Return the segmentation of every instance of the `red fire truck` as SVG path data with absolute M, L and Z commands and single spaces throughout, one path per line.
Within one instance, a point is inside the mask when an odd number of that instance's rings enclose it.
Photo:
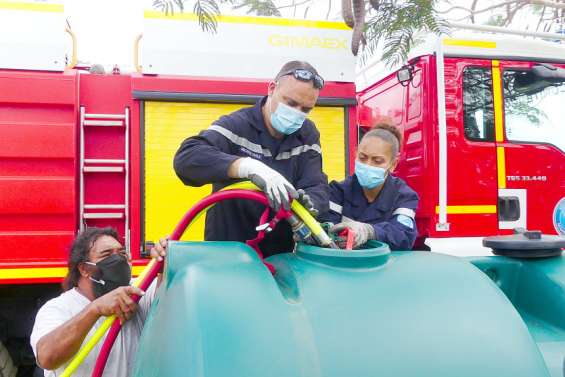
M 170 232 L 176 221 L 193 203 L 210 191 L 210 187 L 187 188 L 175 177 L 171 159 L 181 140 L 202 130 L 221 115 L 249 105 L 265 94 L 267 81 L 285 61 L 300 56 L 317 66 L 328 82 L 311 117 L 321 132 L 324 168 L 330 179 L 342 179 L 351 172 L 359 133 L 381 121 L 396 124 L 405 135 L 401 160 L 397 173 L 419 192 L 421 203 L 417 216 L 421 243 L 425 237 L 464 237 L 508 233 L 515 227 L 537 228 L 547 233 L 564 233 L 565 223 L 564 93 L 562 74 L 565 52 L 563 46 L 543 42 L 511 41 L 488 37 L 469 39 L 444 38 L 433 49 L 413 56 L 407 66 L 381 76 L 356 95 L 353 80 L 353 57 L 347 56 L 347 29 L 344 24 L 245 17 L 222 17 L 223 37 L 210 40 L 197 31 L 194 15 L 178 14 L 167 20 L 158 12 L 146 12 L 147 27 L 142 40 L 142 72 L 97 74 L 89 66 L 66 68 L 61 49 L 65 38 L 61 24 L 62 6 L 44 3 L 10 3 L 0 26 L 10 28 L 10 36 L 25 35 L 28 22 L 17 22 L 21 12 L 34 19 L 34 35 L 50 36 L 50 46 L 33 46 L 33 37 L 10 47 L 17 50 L 0 58 L 0 284 L 0 376 L 14 376 L 17 366 L 23 375 L 35 367 L 27 342 L 35 314 L 44 301 L 60 292 L 70 242 L 78 230 L 86 226 L 116 226 L 131 251 L 135 275 L 145 263 L 145 245 Z M 188 44 L 179 42 L 178 35 L 199 35 Z M 202 221 L 198 232 L 187 239 L 202 238 Z M 251 25 L 246 35 L 237 25 Z
M 556 43 L 565 36 L 541 34 L 553 38 L 552 42 L 488 34 L 478 34 L 458 39 L 454 37 L 430 40 L 412 54 L 406 66 L 388 72 L 375 67 L 367 67 L 360 75 L 372 75 L 373 79 L 358 94 L 358 123 L 363 130 L 381 122 L 395 124 L 404 134 L 403 152 L 397 171 L 420 195 L 420 206 L 416 216 L 421 243 L 427 237 L 472 237 L 511 233 L 514 228 L 538 229 L 549 234 L 565 234 L 565 45 Z M 502 31 L 489 26 L 488 31 Z
M 36 38 L 23 39 L 9 59 L 0 62 L 0 376 L 26 375 L 36 366 L 29 344 L 29 337 L 37 309 L 48 299 L 60 293 L 60 283 L 65 275 L 69 246 L 76 232 L 86 226 L 112 226 L 118 229 L 132 255 L 134 276 L 146 265 L 146 245 L 169 233 L 183 213 L 210 191 L 212 187 L 192 188 L 183 185 L 172 170 L 173 155 L 184 138 L 198 133 L 222 115 L 252 104 L 266 94 L 268 81 L 285 62 L 299 57 L 312 62 L 327 79 L 317 105 L 310 117 L 320 129 L 325 171 L 331 179 L 344 179 L 351 165 L 346 151 L 354 149 L 356 140 L 356 105 L 354 80 L 354 58 L 347 49 L 350 30 L 341 23 L 226 16 L 221 18 L 219 33 L 228 36 L 207 36 L 200 32 L 194 15 L 180 14 L 165 18 L 160 12 L 145 12 L 147 25 L 141 43 L 142 72 L 121 74 L 117 71 L 103 74 L 98 67 L 66 67 L 58 41 L 65 39 L 62 6 L 43 3 L 0 3 L 0 20 L 12 20 L 12 27 L 18 28 L 17 17 L 32 17 L 37 21 L 35 35 L 44 35 L 55 48 L 41 50 Z M 227 44 L 236 44 L 228 38 L 238 35 L 242 38 L 264 36 L 257 44 L 258 64 L 238 65 L 238 59 L 248 59 L 244 51 L 236 56 Z M 193 42 L 185 51 L 174 35 L 194 35 L 199 36 L 200 48 Z M 278 43 L 282 40 L 293 41 L 317 40 L 326 42 L 299 47 Z M 186 239 L 202 239 L 203 224 L 201 220 L 196 232 Z M 337 59 L 343 61 L 335 70 L 329 64 Z M 12 30 L 12 39 L 19 35 Z

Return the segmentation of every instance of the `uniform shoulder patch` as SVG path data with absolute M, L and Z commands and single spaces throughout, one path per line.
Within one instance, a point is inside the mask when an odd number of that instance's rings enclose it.
M 397 219 L 398 222 L 407 227 L 411 229 L 414 229 L 414 222 L 412 218 L 408 216 L 402 214 L 398 214 L 396 219 Z

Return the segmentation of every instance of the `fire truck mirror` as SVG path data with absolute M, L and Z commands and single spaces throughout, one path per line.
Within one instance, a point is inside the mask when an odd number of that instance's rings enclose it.
M 557 86 L 565 82 L 565 69 L 555 67 L 549 64 L 535 65 L 531 70 L 523 71 L 514 71 L 514 83 L 513 87 L 515 94 L 519 96 L 524 95 L 534 95 L 552 86 Z
M 561 83 L 565 82 L 565 69 L 554 66 L 550 64 L 541 64 L 535 65 L 532 69 L 532 73 L 537 77 L 548 81 L 552 83 Z
M 404 86 L 408 85 L 408 83 L 412 80 L 414 71 L 414 67 L 411 65 L 406 65 L 397 71 L 397 79 L 400 84 Z

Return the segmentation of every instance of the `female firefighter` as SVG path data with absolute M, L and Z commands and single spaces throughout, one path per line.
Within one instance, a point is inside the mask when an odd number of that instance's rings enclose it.
M 335 224 L 329 231 L 339 233 L 348 228 L 354 232 L 354 247 L 358 247 L 370 240 L 377 240 L 387 243 L 392 250 L 409 250 L 413 247 L 417 234 L 417 230 L 415 222 L 415 214 L 418 204 L 418 195 L 401 179 L 392 174 L 398 162 L 399 152 L 401 144 L 401 135 L 396 127 L 385 124 L 379 124 L 364 135 L 358 147 L 355 164 L 355 174 L 340 182 L 334 181 L 330 183 L 330 210 L 325 220 Z

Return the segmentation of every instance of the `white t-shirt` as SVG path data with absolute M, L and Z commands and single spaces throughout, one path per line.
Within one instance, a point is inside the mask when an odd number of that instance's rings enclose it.
M 114 344 L 106 365 L 103 376 L 108 377 L 128 377 L 132 371 L 134 359 L 142 329 L 156 291 L 156 280 L 149 288 L 146 293 L 139 301 L 139 309 L 132 318 L 124 324 Z M 34 353 L 37 359 L 37 343 L 42 337 L 63 324 L 83 310 L 91 301 L 73 288 L 50 300 L 41 307 L 37 314 L 31 336 L 30 341 Z M 73 374 L 73 377 L 90 377 L 95 365 L 96 360 L 106 336 L 104 336 L 97 344 Z M 100 317 L 85 338 L 81 347 L 88 341 L 107 317 Z M 44 376 L 49 377 L 60 376 L 68 365 L 67 362 L 55 371 L 45 371 Z

